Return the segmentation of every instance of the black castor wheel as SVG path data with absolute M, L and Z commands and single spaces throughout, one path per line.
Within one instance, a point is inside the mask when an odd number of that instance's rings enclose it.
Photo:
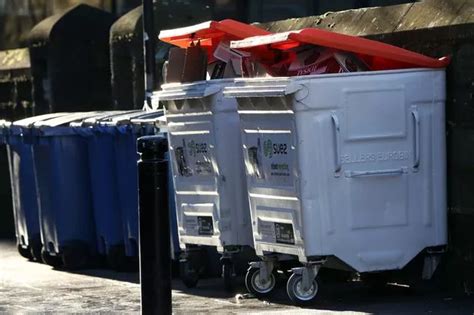
M 310 287 L 307 289 L 304 288 L 302 280 L 303 276 L 300 274 L 292 274 L 288 280 L 287 285 L 287 294 L 290 299 L 294 304 L 302 306 L 306 306 L 312 304 L 316 298 L 318 293 L 319 289 L 318 283 L 316 279 L 313 280 Z
M 245 284 L 248 291 L 250 293 L 257 297 L 263 297 L 267 295 L 275 288 L 276 282 L 276 278 L 274 273 L 272 272 L 267 280 L 261 279 L 260 274 L 260 268 L 250 267 L 247 272 L 245 278 Z

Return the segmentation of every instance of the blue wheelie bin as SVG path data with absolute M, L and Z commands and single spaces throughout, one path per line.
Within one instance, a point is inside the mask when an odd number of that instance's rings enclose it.
M 179 257 L 180 250 L 177 223 L 174 182 L 172 176 L 170 159 L 169 158 L 169 152 L 165 152 L 164 156 L 168 163 L 168 171 L 167 176 L 168 186 L 167 184 L 168 192 L 168 206 L 170 223 L 171 258 L 176 261 Z M 165 116 L 161 116 L 159 110 L 156 114 L 150 113 L 130 120 L 135 129 L 143 128 L 143 126 L 155 126 L 155 135 L 161 135 L 166 138 L 168 137 L 168 133 Z
M 88 149 L 87 139 L 77 133 L 70 127 L 70 123 L 103 114 L 99 112 L 88 112 L 84 113 L 74 113 L 60 117 L 34 123 L 33 134 L 38 137 L 38 145 L 33 146 L 34 160 L 40 204 L 39 211 L 40 215 L 41 237 L 43 241 L 42 258 L 46 263 L 55 266 L 61 262 L 65 269 L 76 269 L 84 267 L 94 261 L 97 253 L 94 218 L 91 193 Z
M 38 197 L 35 182 L 35 177 L 32 148 L 31 125 L 38 121 L 62 116 L 65 113 L 54 113 L 23 119 L 12 123 L 4 122 L 3 127 L 4 140 L 7 145 L 7 150 L 11 182 L 12 200 L 14 214 L 16 238 L 18 251 L 23 257 L 40 262 L 41 260 L 41 251 L 42 243 L 40 235 L 40 230 L 38 206 Z
M 106 258 L 108 265 L 115 270 L 129 270 L 130 263 L 125 254 L 125 247 L 123 233 L 123 224 L 120 209 L 120 195 L 118 189 L 118 175 L 116 172 L 116 165 L 117 155 L 115 149 L 115 138 L 117 135 L 115 128 L 105 127 L 100 125 L 100 121 L 104 119 L 111 119 L 116 116 L 131 115 L 138 113 L 143 114 L 142 110 L 111 113 L 91 117 L 79 122 L 69 124 L 77 134 L 82 136 L 87 139 L 93 210 L 95 222 L 97 247 L 98 254 Z
M 145 112 L 121 115 L 100 121 L 100 125 L 104 128 L 109 128 L 115 132 L 116 169 L 120 209 L 123 227 L 123 235 L 125 243 L 125 251 L 127 257 L 138 258 L 138 188 L 137 167 L 138 155 L 136 151 L 136 146 L 137 138 L 141 136 L 155 134 L 156 130 L 154 123 L 158 117 L 164 116 L 162 111 L 155 111 L 157 112 L 145 113 Z

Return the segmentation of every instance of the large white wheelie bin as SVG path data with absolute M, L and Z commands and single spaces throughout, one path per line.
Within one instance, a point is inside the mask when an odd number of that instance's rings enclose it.
M 239 79 L 234 86 L 224 88 L 224 96 L 238 100 L 255 250 L 264 260 L 249 272 L 251 283 L 246 283 L 250 291 L 262 293 L 272 284 L 271 272 L 280 254 L 296 256 L 303 266 L 295 269 L 287 284 L 288 295 L 294 302 L 303 303 L 313 300 L 318 292 L 316 277 L 321 266 L 332 268 L 338 266 L 361 273 L 401 269 L 416 256 L 422 253 L 426 254 L 424 271 L 429 277 L 436 266 L 438 256 L 429 255 L 447 243 L 445 123 L 445 62 L 419 55 L 391 46 L 375 43 L 376 48 L 382 50 L 373 54 L 384 52 L 384 57 L 395 64 L 405 62 L 407 67 L 421 64 L 440 69 L 411 69 L 316 75 L 294 77 Z M 230 45 L 241 49 L 258 46 L 258 42 L 295 44 L 299 42 L 319 44 L 322 35 L 317 32 L 296 33 L 305 37 L 293 37 L 288 33 L 272 37 L 247 39 Z M 342 45 L 337 48 L 363 53 L 360 49 L 372 49 L 373 41 L 355 39 L 356 46 Z M 323 41 L 325 46 L 334 47 L 334 42 Z M 341 45 L 340 38 L 330 39 Z
M 231 287 L 234 270 L 233 262 L 241 256 L 253 251 L 250 217 L 242 153 L 237 102 L 233 99 L 223 99 L 222 92 L 224 87 L 233 83 L 233 79 L 218 79 L 189 83 L 172 83 L 163 85 L 162 90 L 153 94 L 154 109 L 164 105 L 167 123 L 170 154 L 175 191 L 180 246 L 183 251 L 181 261 L 181 278 L 188 287 L 193 287 L 197 284 L 200 271 L 203 267 L 199 246 L 207 246 L 216 247 L 218 252 L 222 254 L 222 272 L 226 289 Z M 220 41 L 242 38 L 267 32 L 252 26 L 229 20 L 218 22 L 208 22 L 185 28 L 160 32 L 160 39 L 181 47 L 188 47 L 197 42 L 206 49 L 211 61 L 213 51 Z

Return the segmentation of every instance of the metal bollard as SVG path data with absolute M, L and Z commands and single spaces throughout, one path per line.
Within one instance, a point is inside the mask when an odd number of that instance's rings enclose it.
M 137 148 L 140 158 L 138 164 L 139 186 L 139 244 L 140 266 L 141 300 L 141 314 L 171 314 L 171 270 L 169 214 L 167 188 L 167 162 L 163 156 L 168 149 L 166 137 L 160 136 L 146 136 L 138 139 Z

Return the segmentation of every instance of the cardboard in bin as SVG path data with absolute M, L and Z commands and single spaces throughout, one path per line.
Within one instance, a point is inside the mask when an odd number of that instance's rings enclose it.
M 205 50 L 198 44 L 198 45 L 186 48 L 174 47 L 170 49 L 166 72 L 166 83 L 189 82 L 197 81 L 206 79 L 207 61 L 207 55 Z
M 293 31 L 262 36 L 256 36 L 237 41 L 231 41 L 230 48 L 235 49 L 250 51 L 257 62 L 260 62 L 268 67 L 278 62 L 285 62 L 285 58 L 280 57 L 286 52 L 297 49 L 303 46 L 313 45 L 340 53 L 350 53 L 367 66 L 369 70 L 387 70 L 424 67 L 429 68 L 442 68 L 447 66 L 450 60 L 446 57 L 436 59 L 391 45 L 363 38 L 336 33 L 314 28 L 308 28 L 297 31 Z

